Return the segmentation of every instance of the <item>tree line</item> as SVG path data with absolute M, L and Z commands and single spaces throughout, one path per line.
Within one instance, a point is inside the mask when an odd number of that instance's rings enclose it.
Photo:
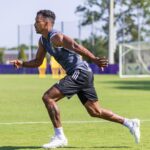
M 142 41 L 150 41 L 150 1 L 146 0 L 114 0 L 114 23 L 116 34 L 116 41 L 118 44 L 123 43 L 134 42 L 139 40 Z M 103 55 L 108 56 L 108 52 L 109 26 L 109 10 L 110 0 L 85 0 L 85 2 L 77 7 L 75 12 L 80 15 L 82 19 L 81 24 L 82 26 L 86 26 L 90 25 L 94 23 L 99 23 L 99 27 L 98 29 L 100 33 L 100 35 L 99 36 L 93 35 L 87 39 L 82 42 L 89 50 L 94 51 L 96 55 L 102 56 Z M 115 61 L 117 64 L 118 60 L 118 46 L 116 49 L 115 57 Z M 91 40 L 92 36 L 94 36 L 95 43 L 93 46 Z
M 150 39 L 150 1 L 146 0 L 114 0 L 114 21 L 116 36 L 116 40 L 118 44 L 120 43 L 124 43 L 138 41 L 138 40 L 145 41 L 149 41 Z M 83 4 L 80 5 L 76 7 L 75 14 L 80 15 L 81 21 L 81 25 L 82 27 L 86 26 L 91 25 L 94 23 L 99 24 L 96 28 L 97 32 L 100 33 L 99 35 L 95 33 L 91 34 L 90 36 L 80 42 L 79 39 L 75 39 L 76 41 L 81 43 L 91 51 L 97 56 L 108 56 L 109 23 L 109 11 L 110 0 L 85 0 Z M 25 60 L 26 58 L 24 51 L 25 49 L 29 49 L 29 46 L 23 44 L 18 47 L 10 48 L 13 49 L 19 49 L 18 59 L 19 58 Z M 2 62 L 3 52 L 6 48 L 0 48 L 0 62 Z M 116 49 L 115 57 L 115 61 L 117 64 L 118 60 L 118 46 Z M 34 49 L 38 48 L 35 46 L 33 46 L 33 50 Z M 87 61 L 89 61 L 90 62 L 91 61 L 87 59 Z M 94 40 L 94 45 L 93 43 Z

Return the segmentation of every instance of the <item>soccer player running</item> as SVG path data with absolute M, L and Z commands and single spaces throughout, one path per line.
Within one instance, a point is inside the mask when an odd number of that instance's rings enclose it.
M 17 68 L 24 67 L 34 68 L 32 67 L 39 67 L 42 63 L 45 56 L 47 52 L 57 60 L 62 66 L 66 70 L 67 76 L 62 79 L 45 92 L 42 98 L 45 105 L 47 109 L 48 113 L 53 125 L 55 133 L 48 144 L 44 144 L 42 148 L 55 148 L 60 147 L 67 146 L 68 142 L 66 137 L 64 133 L 60 117 L 60 112 L 57 106 L 57 102 L 66 96 L 67 98 L 71 98 L 75 94 L 76 94 L 87 111 L 91 117 L 95 117 L 99 118 L 118 123 L 128 128 L 134 137 L 136 142 L 139 143 L 140 139 L 140 120 L 136 119 L 128 119 L 120 116 L 116 114 L 109 110 L 105 109 L 100 106 L 93 82 L 94 78 L 91 70 L 86 61 L 83 61 L 80 56 L 81 55 L 90 59 L 101 68 L 105 68 L 108 64 L 108 60 L 104 57 L 97 57 L 92 54 L 89 50 L 75 42 L 74 40 L 69 37 L 58 31 L 53 29 L 53 27 L 55 20 L 55 15 L 53 11 L 47 10 L 41 10 L 37 12 L 35 20 L 35 28 L 37 33 L 41 34 L 39 41 L 39 45 L 37 53 L 35 59 L 28 61 L 14 60 L 10 62 Z

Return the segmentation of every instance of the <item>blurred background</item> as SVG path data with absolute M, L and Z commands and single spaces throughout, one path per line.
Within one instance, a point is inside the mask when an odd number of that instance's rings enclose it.
M 15 71 L 9 63 L 9 60 L 15 59 L 30 60 L 35 57 L 39 36 L 35 32 L 33 25 L 37 11 L 41 9 L 49 9 L 55 12 L 57 17 L 55 25 L 56 29 L 71 37 L 94 53 L 97 56 L 104 56 L 108 57 L 110 65 L 102 72 L 100 69 L 89 60 L 85 58 L 89 63 L 92 68 L 94 73 L 99 74 L 99 73 L 106 74 L 118 74 L 120 69 L 120 76 L 129 75 L 146 75 L 146 76 L 150 74 L 150 54 L 149 50 L 150 32 L 150 2 L 146 0 L 135 0 L 131 1 L 127 0 L 107 0 L 103 1 L 99 0 L 67 0 L 63 1 L 55 0 L 56 1 L 48 0 L 44 1 L 40 0 L 25 1 L 13 0 L 15 1 L 2 0 L 0 7 L 1 12 L 0 15 L 1 20 L 0 37 L 0 73 L 38 73 L 38 69 L 22 69 Z M 49 63 L 49 56 L 47 56 L 47 60 L 48 64 L 47 69 L 47 73 L 51 73 L 51 69 Z

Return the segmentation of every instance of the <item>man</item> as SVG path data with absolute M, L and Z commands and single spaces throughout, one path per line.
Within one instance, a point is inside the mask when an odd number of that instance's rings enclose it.
M 102 69 L 108 65 L 108 60 L 104 57 L 100 58 L 95 56 L 88 50 L 84 47 L 78 44 L 71 38 L 53 29 L 53 27 L 55 20 L 55 15 L 52 11 L 48 10 L 40 10 L 37 14 L 35 21 L 35 26 L 36 32 L 42 35 L 39 41 L 39 45 L 37 53 L 36 58 L 30 61 L 23 62 L 19 60 L 14 60 L 10 62 L 17 68 L 24 67 L 36 67 L 40 66 L 45 56 L 46 52 L 53 56 L 62 66 L 65 70 L 67 74 L 66 78 L 61 79 L 59 83 L 57 83 L 45 92 L 42 98 L 45 105 L 49 114 L 51 120 L 54 127 L 55 134 L 52 138 L 48 144 L 43 145 L 43 148 L 54 148 L 66 146 L 68 144 L 67 139 L 64 134 L 60 118 L 60 113 L 58 108 L 56 102 L 60 100 L 65 96 L 69 98 L 73 95 L 77 94 L 80 100 L 87 111 L 92 117 L 96 117 L 104 119 L 110 121 L 122 124 L 128 128 L 134 137 L 137 143 L 139 142 L 140 138 L 140 121 L 137 119 L 127 119 L 117 115 L 112 112 L 101 107 L 98 102 L 98 98 L 93 84 L 93 75 L 87 63 L 81 59 L 80 55 L 87 57 L 90 59 Z

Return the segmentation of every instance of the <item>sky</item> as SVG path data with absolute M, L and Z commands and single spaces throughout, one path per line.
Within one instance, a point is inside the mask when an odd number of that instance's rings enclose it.
M 77 6 L 84 3 L 84 0 L 1 0 L 0 9 L 0 19 L 1 17 L 0 26 L 0 47 L 12 47 L 17 45 L 17 26 L 20 25 L 27 25 L 34 24 L 35 16 L 37 11 L 41 9 L 49 9 L 55 12 L 56 16 L 57 17 L 56 22 L 65 21 L 77 21 L 79 20 L 79 16 L 78 15 L 74 13 Z

